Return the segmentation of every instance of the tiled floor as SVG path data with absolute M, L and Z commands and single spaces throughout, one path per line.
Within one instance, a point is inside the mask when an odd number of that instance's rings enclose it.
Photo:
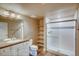
M 56 56 L 56 55 L 48 52 L 44 55 L 47 56 Z
M 39 56 L 57 56 L 55 54 L 48 52 L 43 52 L 38 55 Z

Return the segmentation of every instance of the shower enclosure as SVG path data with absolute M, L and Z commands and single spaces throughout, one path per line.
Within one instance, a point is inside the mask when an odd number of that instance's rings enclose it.
M 63 22 L 52 22 L 47 24 L 47 48 L 48 50 L 52 50 L 62 53 L 66 55 L 75 55 L 75 29 L 76 21 L 65 21 Z
M 66 9 L 61 9 L 50 13 L 46 16 L 45 21 L 45 30 L 44 35 L 45 33 L 45 38 L 44 43 L 45 41 L 44 48 L 45 46 L 45 51 L 49 51 L 53 53 L 55 53 L 59 55 L 64 55 L 73 56 L 77 56 L 78 55 L 79 57 L 79 7 L 78 9 L 72 8 L 64 8 Z

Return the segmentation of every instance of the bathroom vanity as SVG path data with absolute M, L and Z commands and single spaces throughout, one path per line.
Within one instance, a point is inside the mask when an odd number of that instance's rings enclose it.
M 10 41 L 2 42 L 0 44 L 0 56 L 29 56 L 29 40 L 14 40 Z
M 24 35 L 23 30 L 23 24 L 22 20 L 18 20 L 14 19 L 12 21 L 12 19 L 0 16 L 0 56 L 29 56 L 29 42 L 28 38 L 29 40 L 28 36 L 25 37 L 28 37 L 24 39 L 23 36 L 24 36 L 23 33 Z M 26 39 L 28 40 L 25 40 Z

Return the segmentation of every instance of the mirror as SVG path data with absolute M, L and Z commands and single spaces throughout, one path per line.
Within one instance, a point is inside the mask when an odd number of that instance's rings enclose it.
M 22 36 L 23 30 L 23 25 L 22 20 L 12 19 L 11 19 L 7 17 L 0 16 L 0 42 L 8 40 L 21 39 L 23 39 L 23 34 Z

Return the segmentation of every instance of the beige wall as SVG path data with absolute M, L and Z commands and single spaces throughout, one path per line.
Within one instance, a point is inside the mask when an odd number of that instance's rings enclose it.
M 38 30 L 37 20 L 29 18 L 25 18 L 23 22 L 24 24 L 24 39 L 31 39 L 32 38 L 33 39 L 33 43 L 36 44 L 36 42 Z

